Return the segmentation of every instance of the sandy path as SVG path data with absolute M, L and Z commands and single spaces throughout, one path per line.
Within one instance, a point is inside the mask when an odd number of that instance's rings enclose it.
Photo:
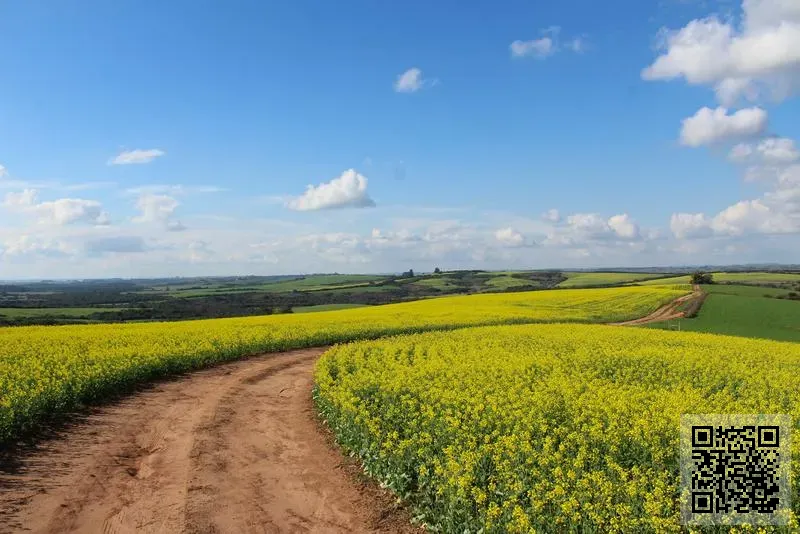
M 313 364 L 324 349 L 309 349 L 246 359 L 160 383 L 111 405 L 93 410 L 89 415 L 62 432 L 63 436 L 41 442 L 35 450 L 6 456 L 0 466 L 0 532 L 162 533 L 347 532 L 412 532 L 406 514 L 375 486 L 361 482 L 354 474 L 355 467 L 333 448 L 316 421 L 310 397 Z
M 684 304 L 689 301 L 701 298 L 703 292 L 698 285 L 693 285 L 693 292 L 687 295 L 682 296 L 663 306 L 647 316 L 627 321 L 609 324 L 615 325 L 628 326 L 639 325 L 670 320 L 684 317 L 685 313 L 679 309 Z

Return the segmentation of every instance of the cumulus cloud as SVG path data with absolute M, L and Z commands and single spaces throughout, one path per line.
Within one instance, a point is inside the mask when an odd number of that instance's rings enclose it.
M 731 105 L 742 97 L 756 99 L 762 88 L 767 88 L 773 97 L 781 99 L 800 86 L 800 9 L 796 0 L 743 0 L 740 26 L 733 21 L 724 21 L 716 16 L 693 20 L 680 30 L 662 30 L 659 40 L 661 55 L 641 73 L 644 80 L 667 80 L 682 78 L 692 85 L 711 85 L 721 103 Z
M 135 204 L 136 208 L 141 211 L 141 215 L 133 218 L 133 222 L 140 223 L 155 223 L 162 224 L 169 231 L 182 231 L 187 228 L 178 221 L 173 220 L 174 212 L 180 204 L 176 199 L 170 196 L 160 194 L 144 193 L 139 196 Z
M 681 239 L 708 237 L 712 235 L 721 236 L 730 236 L 787 234 L 800 232 L 800 187 L 788 187 L 766 193 L 762 198 L 740 201 L 726 208 L 711 218 L 703 214 L 687 214 L 683 213 L 673 214 L 671 221 L 671 228 L 676 238 Z
M 757 107 L 743 109 L 729 115 L 727 108 L 719 107 L 713 110 L 707 107 L 703 107 L 692 116 L 683 120 L 680 136 L 680 140 L 683 145 L 694 147 L 713 144 L 731 140 L 757 136 L 765 130 L 767 125 L 767 112 Z
M 152 162 L 153 160 L 166 154 L 163 150 L 157 149 L 136 149 L 129 151 L 124 151 L 109 160 L 110 165 L 144 164 Z
M 627 214 L 621 214 L 610 217 L 608 221 L 608 225 L 617 236 L 623 239 L 634 239 L 639 237 L 639 227 L 631 217 Z
M 81 199 L 64 198 L 53 201 L 38 202 L 38 191 L 30 188 L 17 193 L 11 192 L 5 195 L 2 206 L 12 211 L 30 214 L 36 216 L 41 224 L 67 225 L 78 223 L 86 223 L 98 225 L 109 225 L 109 215 L 102 209 L 102 205 L 97 201 Z
M 526 58 L 545 59 L 555 54 L 563 48 L 578 53 L 582 53 L 586 48 L 586 40 L 582 37 L 569 38 L 563 46 L 559 38 L 561 29 L 557 26 L 552 26 L 541 31 L 543 37 L 537 39 L 525 40 L 515 40 L 508 46 L 512 57 L 517 58 Z
M 299 211 L 307 211 L 351 207 L 359 208 L 376 206 L 374 202 L 367 194 L 367 178 L 357 172 L 353 169 L 349 169 L 336 178 L 327 183 L 323 183 L 317 186 L 309 185 L 303 195 L 289 200 L 286 207 Z
M 679 239 L 705 237 L 711 234 L 711 222 L 703 213 L 676 213 L 671 216 L 670 224 L 670 228 L 674 236 Z
M 496 240 L 504 246 L 515 247 L 524 246 L 526 243 L 526 239 L 522 234 L 510 227 L 503 228 L 496 231 L 495 236 Z
M 64 242 L 56 239 L 45 238 L 24 234 L 2 242 L 2 247 L 0 247 L 1 255 L 6 257 L 37 256 L 48 257 L 50 258 L 67 256 L 73 253 L 72 248 Z
M 643 238 L 640 228 L 633 218 L 626 214 L 618 214 L 607 219 L 596 213 L 576 213 L 566 217 L 563 224 L 555 226 L 548 234 L 543 244 L 550 246 L 565 247 L 581 247 L 591 242 L 628 241 L 638 241 Z
M 176 199 L 166 195 L 148 194 L 142 194 L 136 202 L 136 207 L 143 213 L 134 219 L 134 222 L 164 222 L 172 216 L 179 203 Z
M 394 91 L 401 93 L 408 93 L 415 92 L 421 89 L 426 85 L 430 86 L 438 84 L 438 80 L 434 79 L 427 79 L 423 78 L 422 70 L 416 67 L 412 67 L 405 71 L 398 76 L 394 84 Z
M 794 162 L 800 159 L 800 153 L 795 144 L 794 140 L 786 138 L 770 138 L 764 140 L 759 143 L 756 149 L 758 153 L 766 163 L 777 164 L 786 164 Z

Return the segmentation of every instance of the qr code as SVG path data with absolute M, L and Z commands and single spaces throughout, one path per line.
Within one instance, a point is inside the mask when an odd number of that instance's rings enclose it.
M 789 476 L 791 419 L 788 415 L 700 414 L 686 414 L 681 420 L 681 506 L 684 525 L 742 524 L 785 525 L 789 520 L 790 498 Z

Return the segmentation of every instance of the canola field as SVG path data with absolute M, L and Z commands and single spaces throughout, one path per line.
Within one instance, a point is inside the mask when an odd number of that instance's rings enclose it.
M 400 334 L 470 326 L 544 322 L 610 322 L 639 317 L 686 293 L 689 288 L 645 288 L 637 287 L 591 290 L 569 290 L 449 297 L 398 304 L 318 313 L 163 323 L 112 324 L 51 327 L 20 327 L 0 328 L 0 444 L 14 438 L 45 420 L 158 377 L 186 371 L 261 352 L 271 352 Z
M 316 370 L 315 402 L 340 443 L 360 459 L 369 473 L 408 501 L 418 517 L 436 532 L 681 532 L 678 498 L 679 464 L 679 420 L 682 413 L 786 413 L 792 415 L 795 429 L 800 418 L 800 344 L 703 334 L 596 325 L 539 324 L 468 329 L 446 333 L 434 332 L 338 346 L 324 354 Z M 800 501 L 795 499 L 789 530 L 797 532 Z M 800 472 L 793 463 L 792 493 L 798 496 Z M 792 440 L 793 457 L 797 458 L 800 440 Z

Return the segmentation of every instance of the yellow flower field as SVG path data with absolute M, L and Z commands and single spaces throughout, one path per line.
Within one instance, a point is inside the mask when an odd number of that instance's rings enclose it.
M 142 323 L 138 324 L 0 328 L 0 444 L 44 419 L 86 403 L 98 401 L 109 394 L 156 377 L 197 368 L 259 352 L 269 352 L 380 337 L 386 335 L 478 325 L 563 321 L 580 322 L 608 322 L 638 317 L 685 293 L 687 289 L 646 288 L 633 287 L 595 290 L 566 290 L 451 297 L 376 307 L 318 313 L 163 323 Z
M 787 413 L 800 422 L 800 344 L 598 325 L 541 324 L 468 329 L 445 333 L 435 332 L 338 346 L 324 354 L 316 369 L 316 404 L 341 444 L 363 461 L 367 472 L 407 499 L 425 522 L 443 532 L 676 532 L 681 530 L 678 502 L 679 416 L 684 413 Z M 792 482 L 794 495 L 798 495 L 800 469 L 795 461 Z M 800 502 L 795 498 L 791 528 L 796 531 Z M 798 458 L 800 439 L 792 443 L 793 457 Z

